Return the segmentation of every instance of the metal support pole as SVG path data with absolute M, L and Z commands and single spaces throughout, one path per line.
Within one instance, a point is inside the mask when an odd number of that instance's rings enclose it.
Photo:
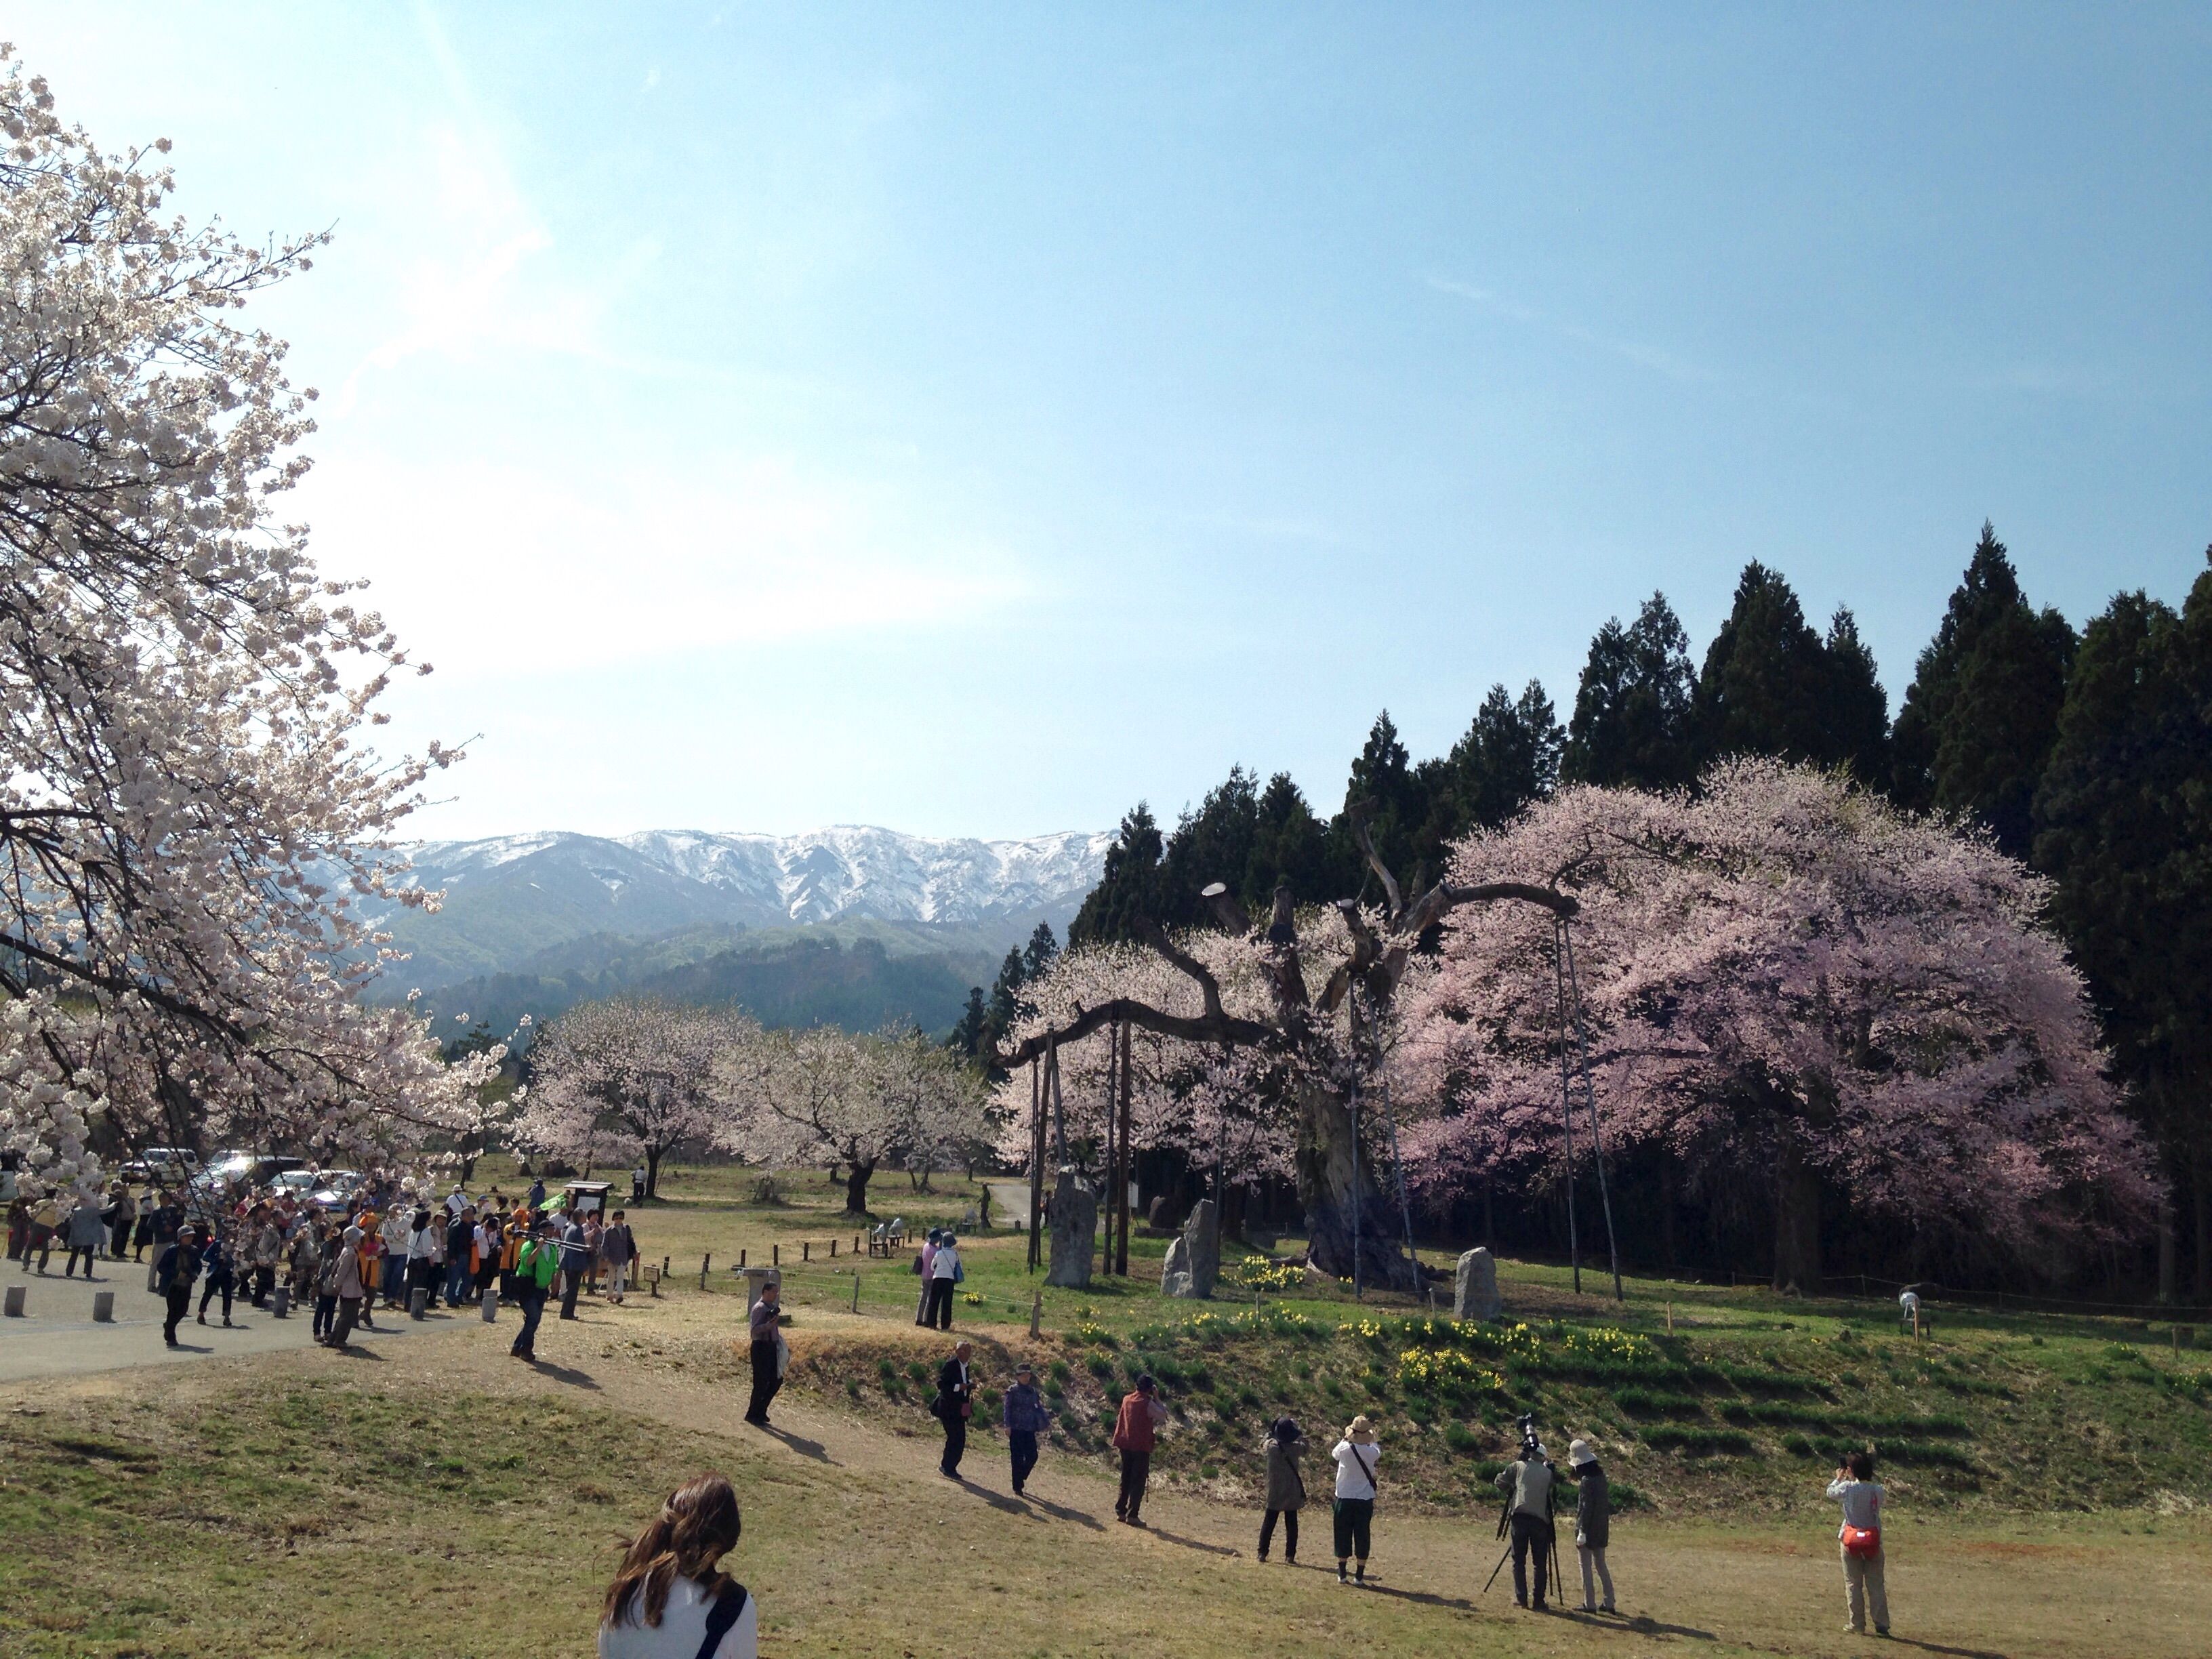
M 1626 1302 L 1611 1206 L 1607 1165 L 1589 1068 L 1586 1033 L 1580 1001 L 1578 979 L 1572 945 L 1571 924 L 1562 917 L 1556 924 L 1564 951 L 1582 1079 L 1601 1190 L 1601 1205 L 1606 1225 L 1610 1263 L 1617 1301 Z
M 1576 1209 L 1573 1139 L 1573 1103 L 1569 1062 L 1565 979 L 1561 942 L 1562 923 L 1554 917 L 1554 956 L 1557 1024 L 1563 1110 L 1567 1206 L 1573 1288 L 1577 1296 L 1581 1291 L 1581 1268 Z

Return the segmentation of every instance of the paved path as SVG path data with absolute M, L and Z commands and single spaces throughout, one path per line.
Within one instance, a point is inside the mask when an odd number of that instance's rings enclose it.
M 280 1320 L 240 1298 L 234 1303 L 230 1329 L 222 1327 L 219 1296 L 210 1306 L 206 1327 L 190 1318 L 179 1328 L 179 1348 L 168 1349 L 161 1339 L 166 1302 L 147 1289 L 147 1267 L 140 1263 L 101 1261 L 94 1281 L 63 1278 L 58 1267 L 45 1276 L 21 1272 L 15 1263 L 0 1264 L 0 1287 L 26 1287 L 26 1316 L 0 1319 L 0 1382 L 87 1373 L 133 1365 L 169 1364 L 306 1347 L 312 1342 L 312 1309 L 299 1310 Z M 432 1314 L 418 1323 L 396 1313 L 383 1315 L 374 1332 L 357 1329 L 356 1340 L 373 1346 L 479 1320 L 477 1312 Z M 116 1292 L 113 1323 L 94 1321 L 93 1297 L 100 1290 Z M 502 1324 L 520 1316 L 503 1310 Z M 198 1286 L 191 1308 L 198 1313 Z

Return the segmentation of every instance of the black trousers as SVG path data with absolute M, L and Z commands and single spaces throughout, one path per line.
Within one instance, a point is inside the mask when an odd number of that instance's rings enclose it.
M 83 1262 L 85 1276 L 88 1281 L 92 1276 L 92 1269 L 95 1257 L 95 1248 L 92 1246 L 70 1246 L 64 1277 L 73 1276 L 79 1261 Z
M 573 1320 L 576 1318 L 575 1308 L 578 1294 L 581 1285 L 582 1274 L 580 1269 L 565 1273 L 559 1317 L 565 1320 Z
M 219 1293 L 222 1299 L 222 1316 L 227 1320 L 231 1316 L 235 1285 L 234 1278 L 229 1273 L 209 1276 L 204 1281 L 199 1304 L 199 1312 L 204 1317 L 211 1299 Z
M 1283 1522 L 1285 1560 L 1295 1561 L 1297 1550 L 1299 1513 L 1297 1510 L 1281 1510 L 1269 1509 L 1265 1513 L 1259 1541 L 1259 1555 L 1263 1560 L 1268 1553 L 1279 1516 Z
M 130 1246 L 133 1221 L 118 1220 L 111 1224 L 111 1255 L 114 1259 L 122 1260 Z
M 1527 1561 L 1533 1555 L 1534 1603 L 1540 1606 L 1546 1601 L 1550 1555 L 1554 1536 L 1552 1523 L 1540 1517 L 1516 1512 L 1511 1518 L 1511 1547 L 1516 1601 L 1525 1603 L 1530 1601 Z
M 968 1419 L 960 1414 L 959 1406 L 956 1403 L 947 1406 L 942 1420 L 945 1434 L 945 1447 L 940 1467 L 947 1474 L 957 1474 L 966 1445 L 968 1432 Z
M 256 1307 L 266 1306 L 275 1288 L 276 1273 L 276 1266 L 270 1265 L 256 1265 L 254 1271 L 253 1291 L 251 1298 Z
M 1334 1552 L 1340 1562 L 1354 1556 L 1363 1565 L 1370 1554 L 1372 1519 L 1375 1500 L 1371 1498 L 1334 1498 L 1333 1512 Z
M 166 1291 L 167 1316 L 164 1326 L 165 1342 L 175 1344 L 177 1328 L 188 1312 L 191 1297 L 190 1283 L 173 1283 Z
M 367 1297 L 340 1297 L 338 1300 L 338 1310 L 334 1328 L 327 1338 L 330 1346 L 342 1349 L 347 1346 L 360 1316 L 365 1310 Z
M 511 1348 L 511 1354 L 520 1357 L 534 1357 L 534 1339 L 544 1310 L 546 1291 L 533 1282 L 523 1281 L 520 1287 L 520 1298 L 523 1311 L 523 1323 Z
M 955 1281 L 948 1278 L 933 1278 L 929 1282 L 923 1324 L 947 1330 L 951 1328 Z
M 751 1392 L 745 1416 L 747 1422 L 767 1424 L 769 1406 L 781 1389 L 782 1380 L 778 1374 L 778 1347 L 775 1340 L 770 1339 L 750 1343 Z
M 1012 1486 L 1017 1493 L 1020 1493 L 1038 1460 L 1039 1453 L 1036 1432 L 1030 1431 L 1008 1431 L 1008 1437 L 1011 1456 Z
M 1134 1522 L 1139 1520 L 1148 1478 L 1152 1450 L 1125 1449 L 1121 1451 L 1120 1485 L 1115 1504 L 1116 1517 Z

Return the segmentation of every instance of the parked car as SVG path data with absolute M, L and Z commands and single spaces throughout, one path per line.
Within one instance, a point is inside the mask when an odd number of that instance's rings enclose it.
M 309 1194 L 306 1201 L 324 1211 L 337 1212 L 349 1208 L 365 1183 L 365 1177 L 361 1172 L 350 1170 L 325 1171 L 322 1184 Z
M 191 1171 L 196 1159 L 189 1149 L 169 1147 L 149 1147 L 120 1165 L 117 1174 L 128 1182 L 173 1186 L 181 1183 Z

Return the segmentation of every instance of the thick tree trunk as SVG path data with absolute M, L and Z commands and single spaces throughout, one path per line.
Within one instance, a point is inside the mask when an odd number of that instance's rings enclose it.
M 1678 1249 L 1676 1237 L 1676 1196 L 1674 1175 L 1671 1162 L 1663 1152 L 1660 1171 L 1660 1223 L 1662 1260 L 1670 1276 L 1678 1270 Z
M 1356 1249 L 1359 1279 L 1364 1286 L 1418 1294 L 1420 1285 L 1418 1270 L 1399 1247 L 1395 1209 L 1385 1204 L 1366 1158 L 1355 1158 L 1352 1117 L 1346 1099 L 1327 1085 L 1314 1081 L 1300 1087 L 1297 1100 L 1297 1177 L 1310 1242 L 1310 1261 L 1319 1270 L 1343 1279 L 1353 1277 Z
M 1772 1288 L 1778 1291 L 1792 1289 L 1804 1295 L 1818 1295 L 1820 1287 L 1820 1185 L 1817 1173 L 1805 1166 L 1794 1148 L 1779 1158 L 1775 1174 L 1775 1249 Z
M 867 1215 L 866 1190 L 875 1164 L 855 1162 L 851 1166 L 846 1176 L 847 1199 L 847 1214 L 859 1216 Z
M 2212 1304 L 2212 1165 L 2201 1157 L 2196 1166 L 2193 1182 L 2196 1297 L 2200 1304 Z
M 2159 1201 L 2156 1216 L 2156 1248 L 2157 1299 L 2160 1304 L 2170 1305 L 2178 1299 L 2178 1254 L 2177 1225 L 2174 1206 L 2170 1195 L 2162 1195 Z
M 646 1150 L 647 1169 L 646 1193 L 648 1200 L 657 1196 L 658 1174 L 663 1155 L 661 1149 L 647 1146 Z

